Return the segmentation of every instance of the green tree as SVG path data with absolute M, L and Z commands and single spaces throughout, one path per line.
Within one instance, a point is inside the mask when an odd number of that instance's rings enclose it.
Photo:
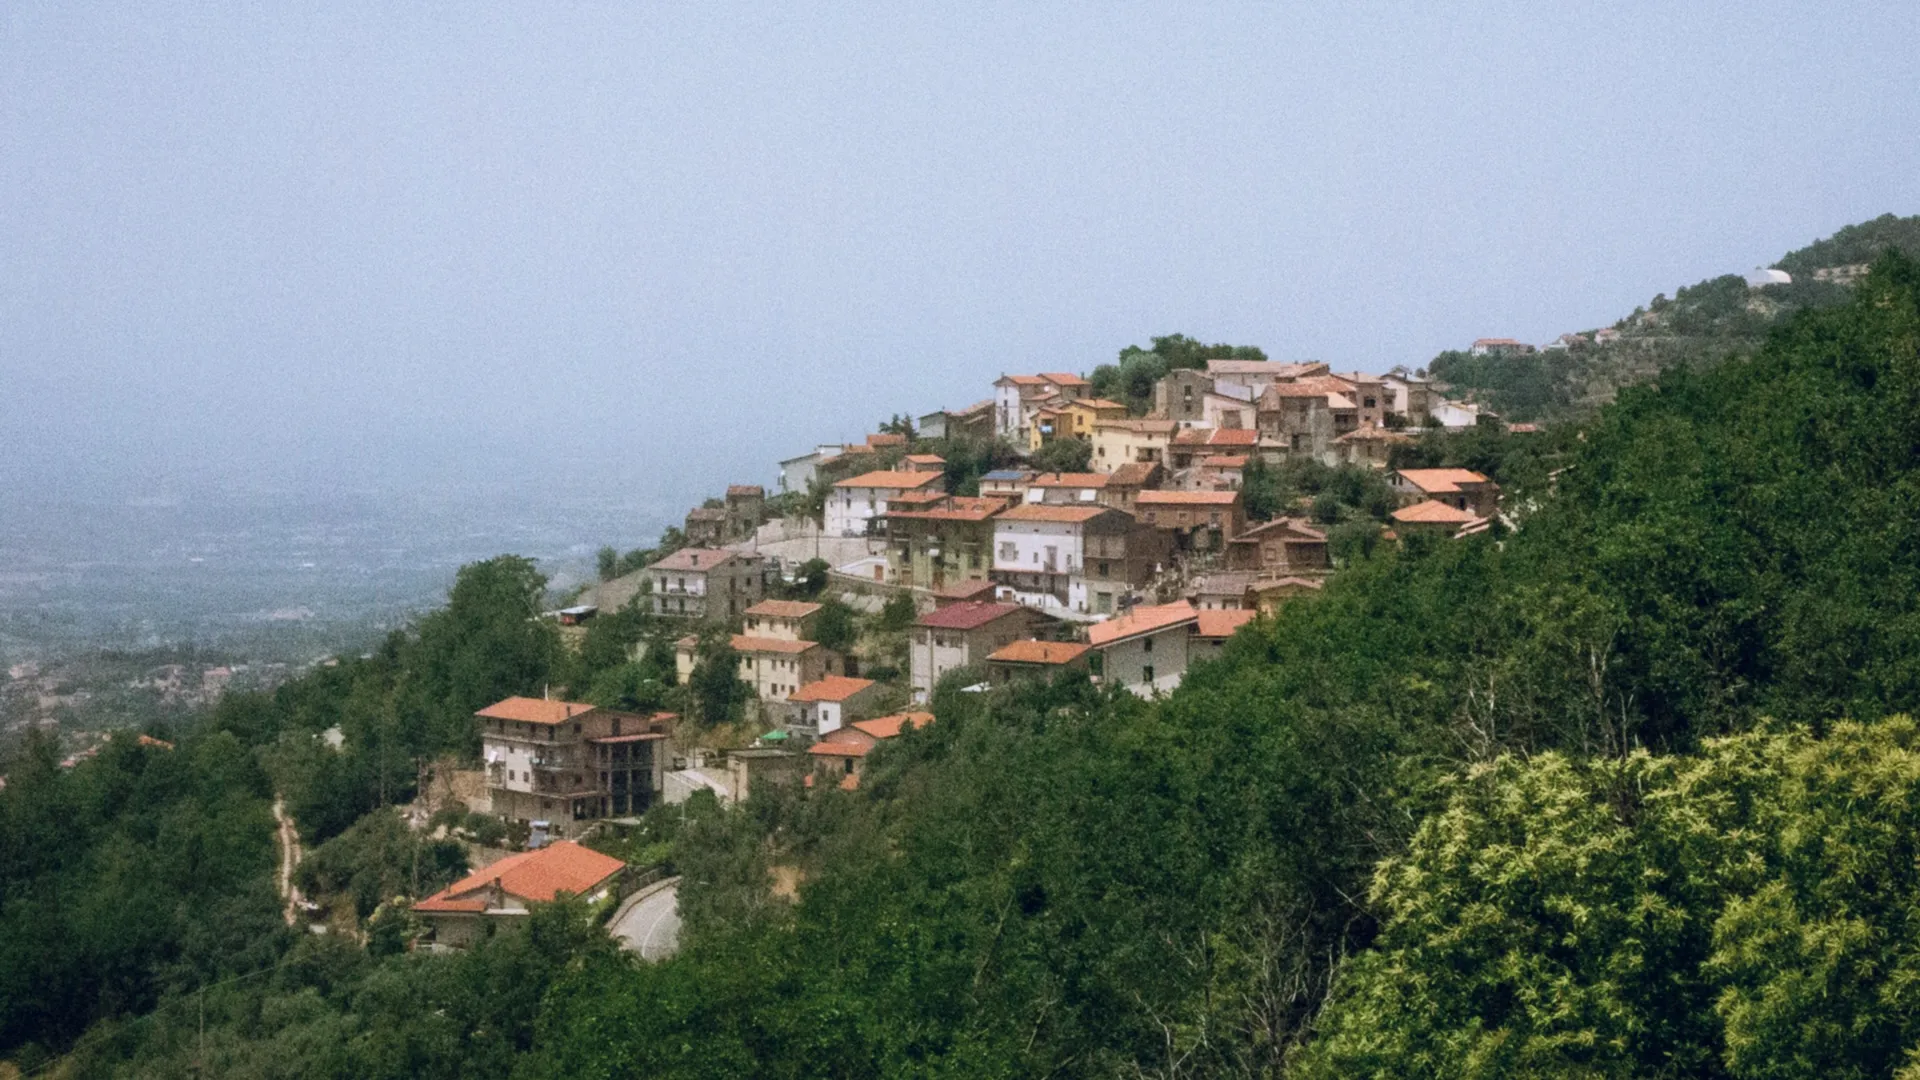
M 1087 440 L 1070 437 L 1061 437 L 1046 443 L 1030 455 L 1029 462 L 1035 469 L 1047 472 L 1085 472 L 1089 467 L 1091 459 L 1091 444 Z
M 827 648 L 844 653 L 852 647 L 858 635 L 855 612 L 843 602 L 830 598 L 823 603 L 822 609 L 816 617 L 813 631 L 814 639 Z

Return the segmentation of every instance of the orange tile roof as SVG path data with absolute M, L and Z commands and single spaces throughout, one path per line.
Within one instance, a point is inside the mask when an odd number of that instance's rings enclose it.
M 765 496 L 764 488 L 759 485 L 730 485 L 726 490 L 726 495 L 730 497 L 741 496 Z
M 825 739 L 810 746 L 807 751 L 810 755 L 821 756 L 860 758 L 866 756 L 875 744 L 871 742 L 846 739 L 835 740 L 831 736 L 839 732 L 829 733 Z
M 588 704 L 513 696 L 478 711 L 476 715 L 480 717 L 526 723 L 557 724 L 580 717 L 594 710 L 595 706 Z
M 834 675 L 803 685 L 788 697 L 789 703 L 824 702 L 842 702 L 877 684 L 872 680 Z
M 1123 403 L 1116 402 L 1103 398 L 1084 398 L 1071 403 L 1071 405 L 1099 410 L 1100 409 L 1118 409 L 1123 411 L 1128 407 Z
M 1406 524 L 1464 524 L 1476 520 L 1476 515 L 1468 511 L 1458 509 L 1436 500 L 1428 500 L 1394 511 L 1391 516 L 1394 520 Z
M 984 594 L 990 596 L 996 591 L 996 585 L 990 580 L 962 580 L 947 584 L 933 590 L 935 598 L 946 599 L 971 600 Z
M 1203 459 L 1201 463 L 1202 467 L 1224 469 L 1243 469 L 1248 463 L 1249 455 L 1212 455 Z
M 1199 611 L 1196 635 L 1203 638 L 1224 638 L 1229 637 L 1240 628 L 1257 617 L 1258 612 L 1247 609 L 1217 609 Z
M 1171 505 L 1201 505 L 1224 506 L 1231 505 L 1239 501 L 1241 493 L 1229 491 L 1178 491 L 1144 490 L 1137 495 L 1137 503 L 1142 506 Z
M 1090 649 L 1090 645 L 1071 643 L 1027 640 L 1012 642 L 986 657 L 990 661 L 1055 665 L 1064 665 L 1078 659 Z
M 1002 377 L 1001 381 L 1009 382 L 1016 385 L 1038 385 L 1045 384 L 1048 380 L 1039 376 L 1029 375 L 1010 375 Z
M 1181 431 L 1174 437 L 1173 444 L 1180 447 L 1204 446 L 1213 447 L 1252 447 L 1258 444 L 1258 432 L 1252 429 L 1217 428 L 1213 429 L 1192 428 Z
M 731 635 L 731 646 L 736 652 L 747 653 L 772 653 L 797 655 L 818 647 L 817 643 L 811 641 L 749 636 L 742 634 Z
M 1073 524 L 1083 523 L 1108 512 L 1110 508 L 1102 506 L 1069 506 L 1038 504 L 1024 504 L 1000 514 L 999 521 L 1064 523 Z
M 1143 434 L 1170 435 L 1179 426 L 1172 420 L 1150 418 L 1121 419 L 1117 418 L 1096 420 L 1094 429 L 1123 430 Z
M 895 433 L 877 433 L 866 435 L 865 442 L 870 447 L 877 448 L 901 446 L 906 446 L 908 441 L 906 435 Z
M 943 481 L 943 474 L 936 472 L 919 472 L 884 470 L 878 470 L 836 482 L 835 488 L 884 488 L 912 490 Z
M 1438 469 L 1401 469 L 1397 474 L 1411 485 L 1428 494 L 1447 493 L 1456 493 L 1462 490 L 1462 485 L 1485 484 L 1490 481 L 1486 476 L 1474 471 L 1458 468 L 1442 468 Z
M 936 490 L 901 491 L 889 497 L 889 506 L 931 506 L 945 501 L 949 497 L 944 491 Z
M 1060 386 L 1075 386 L 1090 385 L 1089 381 L 1081 376 L 1072 373 L 1042 372 L 1039 377 Z
M 850 726 L 877 739 L 895 738 L 904 730 L 911 728 L 923 728 L 934 722 L 934 713 L 923 711 L 911 711 L 872 719 L 853 722 Z
M 744 614 L 750 616 L 796 619 L 803 619 L 823 609 L 821 604 L 803 601 L 773 600 L 764 600 L 746 609 Z
M 1107 474 L 1095 473 L 1039 473 L 1030 482 L 1030 486 L 1037 487 L 1090 488 L 1104 488 L 1111 480 Z
M 1183 601 L 1174 604 L 1137 607 L 1127 614 L 1089 627 L 1088 640 L 1091 645 L 1097 647 L 1196 621 L 1198 614 L 1190 604 Z
M 561 891 L 578 895 L 590 892 L 624 868 L 624 862 L 563 839 L 536 851 L 511 855 L 486 866 L 415 905 L 413 910 L 471 912 L 486 909 L 486 891 L 497 878 L 504 892 L 528 902 L 553 902 Z
M 945 464 L 945 459 L 938 454 L 910 454 L 905 456 L 904 460 L 918 464 Z

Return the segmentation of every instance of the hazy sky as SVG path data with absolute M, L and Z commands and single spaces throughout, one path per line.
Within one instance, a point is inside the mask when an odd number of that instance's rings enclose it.
M 856 437 L 889 414 L 969 404 L 1003 371 L 1090 370 L 1127 343 L 1170 332 L 1261 346 L 1276 357 L 1379 370 L 1490 334 L 1535 340 L 1612 321 L 1659 291 L 1762 263 L 1854 220 L 1920 210 L 1920 3 L 1385 4 L 815 5 L 816 10 L 714 4 L 317 5 L 11 3 L 0 5 L 0 481 L 21 489 L 90 482 L 439 483 L 560 477 L 688 497 L 733 480 L 771 481 L 774 461 L 822 440 Z

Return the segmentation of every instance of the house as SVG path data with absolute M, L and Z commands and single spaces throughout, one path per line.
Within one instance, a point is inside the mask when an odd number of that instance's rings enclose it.
M 1173 691 L 1180 684 L 1189 663 L 1189 641 L 1200 614 L 1185 601 L 1172 604 L 1136 607 L 1126 614 L 1088 628 L 1088 644 L 1102 656 L 1102 681 L 1144 696 Z
M 575 835 L 581 823 L 605 817 L 639 814 L 653 803 L 663 784 L 662 752 L 673 715 L 662 713 L 646 717 L 579 703 L 512 696 L 477 712 L 488 788 L 494 812 L 511 821 L 547 821 L 553 836 Z
M 1021 679 L 1048 680 L 1066 670 L 1089 670 L 1091 646 L 1081 643 L 1022 640 L 1009 643 L 986 657 L 988 681 L 997 687 Z
M 1024 501 L 1030 481 L 1035 474 L 1032 470 L 1007 469 L 988 472 L 980 477 L 979 490 L 981 496 L 1004 499 L 1010 503 Z
M 1128 416 L 1128 408 L 1124 404 L 1104 399 L 1087 397 L 1067 400 L 1056 399 L 1055 403 L 1039 409 L 1034 413 L 1035 421 L 1030 431 L 1028 449 L 1033 452 L 1056 438 L 1067 437 L 1090 440 L 1096 423 L 1105 420 L 1125 420 Z
M 784 492 L 807 492 L 818 473 L 818 465 L 827 455 L 817 450 L 779 461 L 777 467 L 779 474 L 779 487 Z
M 1493 413 L 1474 403 L 1437 399 L 1431 404 L 1430 413 L 1432 421 L 1449 430 L 1460 430 L 1477 426 L 1482 418 L 1497 419 Z
M 1606 345 L 1617 344 L 1621 339 L 1621 332 L 1616 328 L 1609 327 L 1594 331 L 1594 341 L 1596 345 Z
M 716 547 L 725 542 L 726 512 L 723 508 L 702 506 L 689 511 L 684 519 L 683 532 L 689 545 L 699 547 Z
M 990 438 L 993 434 L 995 400 L 990 398 L 957 410 L 939 410 L 919 417 L 917 427 L 919 436 L 924 439 L 935 440 L 954 438 Z
M 1289 597 L 1318 593 L 1324 586 L 1324 578 L 1289 577 L 1274 579 L 1262 579 L 1255 584 L 1253 591 L 1257 611 L 1262 614 L 1270 614 L 1278 609 Z
M 1167 534 L 1175 551 L 1221 551 L 1225 544 L 1244 530 L 1245 517 L 1241 494 L 1236 491 L 1141 491 L 1135 503 L 1141 521 Z
M 1359 428 L 1359 406 L 1353 399 L 1351 387 L 1342 380 L 1323 375 L 1272 385 L 1264 391 L 1257 404 L 1257 427 L 1262 436 L 1289 454 L 1328 462 L 1336 438 Z
M 807 750 L 813 766 L 809 782 L 832 783 L 844 791 L 858 788 L 866 756 L 880 743 L 899 737 L 903 732 L 923 728 L 934 721 L 933 713 L 920 711 L 902 713 L 853 723 L 829 733 Z
M 911 684 L 916 701 L 927 701 L 939 679 L 951 670 L 983 662 L 988 655 L 1013 641 L 1030 637 L 1045 617 L 1019 604 L 966 602 L 953 604 L 922 615 L 916 620 L 911 639 Z
M 1430 380 L 1399 373 L 1393 373 L 1381 378 L 1384 393 L 1387 395 L 1387 410 L 1404 418 L 1410 427 L 1419 428 L 1426 426 L 1432 405 L 1436 397 Z
M 1252 610 L 1256 603 L 1253 590 L 1260 576 L 1254 571 L 1223 570 L 1211 572 L 1194 579 L 1189 586 L 1187 598 L 1199 611 L 1234 610 Z
M 1415 443 L 1415 437 L 1407 432 L 1391 430 L 1364 423 L 1360 428 L 1334 438 L 1332 455 L 1336 463 L 1383 469 L 1389 465 L 1393 447 Z
M 674 648 L 676 681 L 678 685 L 687 685 L 690 681 L 691 675 L 698 661 L 699 637 L 695 635 L 686 635 L 676 640 Z M 637 650 L 645 648 L 643 643 L 636 646 L 636 659 L 639 658 Z
M 1247 529 L 1234 536 L 1227 544 L 1227 567 L 1232 570 L 1253 572 L 1263 576 L 1301 576 L 1327 573 L 1331 566 L 1326 535 L 1310 526 L 1304 519 L 1282 517 Z
M 1468 353 L 1473 356 L 1502 355 L 1526 355 L 1536 352 L 1534 346 L 1509 338 L 1484 338 L 1473 341 Z
M 1222 454 L 1252 454 L 1259 449 L 1259 433 L 1250 428 L 1235 429 L 1221 428 L 1192 428 L 1178 431 L 1169 442 L 1167 467 L 1171 470 L 1182 470 L 1192 467 L 1201 459 Z
M 1344 394 L 1355 404 L 1358 426 L 1365 427 L 1370 425 L 1378 428 L 1385 428 L 1387 414 L 1392 411 L 1392 397 L 1388 392 L 1384 378 L 1355 371 L 1329 376 L 1344 385 Z
M 739 679 L 751 685 L 763 704 L 785 703 L 802 686 L 831 676 L 844 674 L 844 662 L 838 653 L 810 640 L 735 634 L 730 637 L 731 646 L 737 655 Z
M 944 489 L 944 473 L 889 470 L 878 470 L 836 482 L 827 500 L 824 513 L 826 536 L 862 537 L 874 530 L 875 523 L 887 513 L 889 499 L 904 492 Z
M 1218 656 L 1223 651 L 1227 641 L 1243 626 L 1257 618 L 1260 612 L 1251 608 L 1201 610 L 1198 614 L 1192 637 L 1189 643 L 1189 664 Z
M 763 597 L 767 564 L 760 556 L 720 549 L 689 547 L 675 552 L 645 568 L 652 582 L 651 606 L 655 615 L 731 621 Z
M 794 641 L 811 640 L 813 626 L 823 608 L 822 604 L 803 601 L 765 600 L 748 608 L 744 613 L 744 632 L 750 636 Z
M 930 506 L 890 510 L 885 519 L 889 564 L 895 583 L 903 587 L 939 589 L 966 581 L 986 582 L 990 576 L 995 516 L 1009 504 L 1000 498 L 947 496 Z
M 433 936 L 433 945 L 440 949 L 467 948 L 484 939 L 497 926 L 522 922 L 537 905 L 551 903 L 567 894 L 595 904 L 618 891 L 626 866 L 623 861 L 563 839 L 535 851 L 509 855 L 474 872 L 413 905 L 412 912 L 422 917 Z
M 1091 395 L 1091 384 L 1080 376 L 1068 373 L 1046 373 L 1035 375 L 1004 376 L 995 382 L 995 407 L 994 434 L 1023 446 L 1028 444 L 1033 413 L 1049 399 L 1061 402 Z
M 1127 464 L 1164 464 L 1167 448 L 1179 425 L 1174 420 L 1150 419 L 1107 420 L 1097 422 L 1093 429 L 1090 466 L 1094 471 L 1110 473 Z
M 875 681 L 835 674 L 804 685 L 787 697 L 788 703 L 798 708 L 787 729 L 793 734 L 816 739 L 853 721 L 871 715 L 877 702 L 885 694 L 885 688 Z
M 1101 505 L 1110 476 L 1102 473 L 1054 473 L 1037 473 L 1029 482 L 1026 502 L 1049 505 Z
M 931 454 L 909 454 L 902 458 L 901 466 L 905 471 L 916 472 L 945 473 L 946 460 L 939 455 Z
M 1254 400 L 1215 392 L 1205 396 L 1202 403 L 1202 420 L 1198 427 L 1233 429 L 1250 429 L 1255 426 L 1256 412 Z
M 727 786 L 730 801 L 743 804 L 750 799 L 754 788 L 765 786 L 781 786 L 797 781 L 806 762 L 800 753 L 777 746 L 757 746 L 729 751 L 726 756 Z
M 1171 550 L 1157 531 L 1144 527 L 1127 512 L 1100 506 L 1058 506 L 1030 503 L 1002 512 L 995 520 L 992 578 L 1021 603 L 1079 613 L 1109 613 L 1130 588 L 1147 583 L 1156 566 L 1169 560 Z
M 1205 372 L 1193 369 L 1177 369 L 1169 372 L 1155 383 L 1153 415 L 1181 428 L 1202 421 L 1204 396 L 1214 391 L 1214 380 Z
M 1430 499 L 1394 510 L 1391 516 L 1396 533 L 1404 536 L 1414 532 L 1441 533 L 1449 535 L 1481 519 L 1477 514 L 1438 500 Z
M 1251 459 L 1249 454 L 1218 454 L 1195 459 L 1193 466 L 1180 474 L 1180 482 L 1171 486 L 1180 490 L 1217 491 L 1236 491 L 1242 489 L 1245 470 Z
M 909 445 L 909 437 L 905 434 L 894 432 L 881 432 L 865 436 L 865 444 L 871 450 L 877 452 L 892 450 L 903 450 Z
M 1499 486 L 1482 474 L 1462 468 L 1440 468 L 1436 469 L 1404 469 L 1393 473 L 1390 479 L 1391 485 L 1404 502 L 1412 503 L 1431 499 L 1461 510 L 1469 510 L 1477 517 L 1491 516 L 1498 508 Z
M 765 499 L 765 489 L 759 485 L 730 485 L 726 490 L 724 499 L 725 527 L 725 538 L 729 541 L 738 541 L 750 538 L 767 518 Z
M 1135 514 L 1137 497 L 1140 491 L 1159 488 L 1164 481 L 1165 471 L 1162 466 L 1156 463 L 1133 462 L 1119 466 L 1110 473 L 1100 501 L 1105 505 Z
M 1329 369 L 1325 363 L 1294 363 L 1242 360 L 1213 360 L 1208 362 L 1207 371 L 1214 384 L 1214 392 L 1255 402 L 1270 386 L 1326 374 Z

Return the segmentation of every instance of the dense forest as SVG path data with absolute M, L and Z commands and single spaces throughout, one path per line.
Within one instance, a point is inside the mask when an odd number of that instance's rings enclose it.
M 464 570 L 446 608 L 376 652 L 264 696 L 235 699 L 161 748 L 124 739 L 70 771 L 31 745 L 9 762 L 0 803 L 0 1053 L 72 1076 L 250 1077 L 1519 1076 L 1885 1077 L 1920 1074 L 1919 734 L 1920 640 L 1920 264 L 1890 253 L 1838 303 L 1809 306 L 1769 328 L 1760 348 L 1626 389 L 1580 431 L 1545 437 L 1483 432 L 1421 444 L 1422 463 L 1482 467 L 1502 481 L 1515 528 L 1458 541 L 1421 537 L 1354 550 L 1326 589 L 1250 626 L 1168 698 L 1145 701 L 1077 679 L 979 694 L 941 685 L 933 724 L 877 751 L 859 791 L 773 792 L 734 809 L 703 800 L 649 815 L 682 874 L 683 951 L 653 966 L 618 951 L 569 903 L 458 957 L 407 952 L 403 905 L 357 940 L 292 934 L 277 918 L 269 802 L 281 793 L 312 842 L 355 845 L 325 864 L 340 881 L 362 880 L 406 840 L 364 817 L 409 794 L 421 761 L 471 751 L 465 716 L 483 701 L 556 678 L 651 694 L 656 672 L 626 670 L 634 628 L 569 659 L 525 613 L 540 585 L 530 566 L 503 559 Z M 365 885 L 367 901 L 426 885 L 397 879 Z M 340 753 L 313 738 L 335 726 L 346 736 Z

